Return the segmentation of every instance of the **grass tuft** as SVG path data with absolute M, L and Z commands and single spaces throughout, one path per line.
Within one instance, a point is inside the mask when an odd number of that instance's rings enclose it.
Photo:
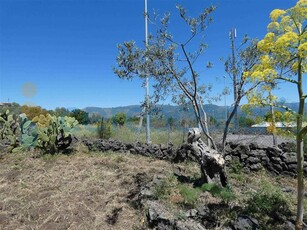
M 213 196 L 220 198 L 225 202 L 227 203 L 236 199 L 236 196 L 233 190 L 229 187 L 228 186 L 224 188 L 219 186 L 216 184 L 211 183 L 207 183 L 207 184 L 202 185 L 201 190 L 204 191 L 210 192 Z

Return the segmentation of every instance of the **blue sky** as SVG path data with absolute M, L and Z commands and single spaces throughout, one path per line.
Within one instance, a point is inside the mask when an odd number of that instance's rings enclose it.
M 28 103 L 50 109 L 57 107 L 74 107 L 83 108 L 87 106 L 112 107 L 139 104 L 143 99 L 145 90 L 141 86 L 141 81 L 136 79 L 129 81 L 119 79 L 113 72 L 112 68 L 116 66 L 117 44 L 134 39 L 139 46 L 143 46 L 144 34 L 144 0 L 0 0 L 0 102 L 14 101 L 23 104 Z M 150 14 L 154 8 L 162 15 L 165 11 L 171 12 L 171 27 L 179 40 L 184 38 L 184 32 L 178 26 L 176 4 L 180 4 L 186 8 L 190 14 L 196 16 L 203 8 L 211 4 L 219 6 L 213 15 L 214 21 L 207 30 L 206 41 L 209 47 L 204 56 L 200 58 L 201 63 L 213 62 L 214 68 L 202 72 L 204 80 L 213 84 L 214 93 L 221 92 L 224 86 L 223 74 L 225 75 L 223 66 L 219 59 L 230 54 L 229 30 L 234 27 L 237 29 L 237 43 L 246 34 L 255 38 L 263 38 L 266 32 L 266 27 L 269 22 L 269 14 L 274 8 L 286 9 L 295 5 L 296 1 L 292 0 L 177 0 L 148 0 L 148 10 Z M 296 101 L 297 96 L 294 88 L 281 86 L 288 90 L 277 92 L 289 102 Z M 22 92 L 22 87 L 28 83 L 35 85 L 36 89 L 35 95 L 27 98 Z M 231 103 L 231 96 L 227 96 L 227 104 Z M 153 25 L 149 24 L 149 32 L 154 30 Z M 226 85 L 230 85 L 231 81 L 227 78 Z M 224 104 L 223 100 L 217 104 Z

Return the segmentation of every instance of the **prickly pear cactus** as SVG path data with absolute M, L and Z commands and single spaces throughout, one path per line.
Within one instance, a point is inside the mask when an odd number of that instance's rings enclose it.
M 58 152 L 65 149 L 69 147 L 72 141 L 71 135 L 71 131 L 78 123 L 75 118 L 67 117 L 60 117 L 52 116 L 49 114 L 41 115 L 34 117 L 32 121 L 36 123 L 37 129 L 38 138 L 37 142 L 37 146 L 42 149 L 46 152 L 53 153 Z
M 18 115 L 14 114 L 10 114 L 9 110 L 8 110 L 4 113 L 0 114 L 0 139 L 6 139 L 8 140 L 10 145 L 8 148 L 9 151 L 11 151 L 15 148 L 19 146 L 20 140 L 19 141 L 20 131 L 19 124 L 18 119 L 19 119 Z
M 21 136 L 21 140 L 22 148 L 27 150 L 32 147 L 36 147 L 38 143 L 37 144 L 38 136 L 38 130 L 36 125 L 35 124 L 35 123 L 28 119 L 27 118 L 25 114 L 21 114 L 20 117 L 20 122 Z

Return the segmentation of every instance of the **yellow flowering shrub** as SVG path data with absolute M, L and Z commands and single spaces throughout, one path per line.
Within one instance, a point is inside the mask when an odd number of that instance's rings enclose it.
M 275 85 L 276 79 L 285 79 L 291 81 L 300 70 L 299 74 L 306 73 L 307 65 L 307 31 L 306 27 L 307 11 L 307 0 L 299 0 L 295 6 L 287 10 L 277 9 L 273 10 L 270 15 L 271 21 L 267 27 L 268 31 L 264 38 L 257 43 L 257 48 L 262 54 L 258 62 L 250 72 L 243 73 L 243 77 L 253 82 L 261 81 L 266 83 L 252 92 L 250 92 L 247 98 L 249 103 L 257 106 L 273 104 L 277 99 L 273 94 L 273 89 Z M 285 73 L 288 75 L 280 75 Z M 274 127 L 268 128 L 273 129 Z
M 271 22 L 267 27 L 267 29 L 271 31 L 278 30 L 280 26 L 278 22 L 274 21 L 275 22 Z
M 277 21 L 279 17 L 285 14 L 286 12 L 286 11 L 278 9 L 276 9 L 272 11 L 270 15 L 271 20 L 273 21 Z
M 302 58 L 307 57 L 307 42 L 303 42 L 305 43 L 299 45 L 298 50 L 298 55 Z

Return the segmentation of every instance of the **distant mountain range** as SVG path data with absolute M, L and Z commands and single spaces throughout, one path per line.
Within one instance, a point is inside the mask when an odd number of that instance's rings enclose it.
M 87 107 L 82 109 L 90 114 L 96 113 L 101 115 L 105 118 L 109 118 L 116 114 L 116 113 L 123 112 L 129 117 L 140 116 L 142 111 L 140 105 L 132 105 L 128 106 L 124 106 L 111 108 L 91 107 Z M 182 111 L 182 107 L 174 105 L 158 105 L 159 114 L 166 118 L 171 117 L 178 119 L 185 117 L 190 118 L 194 118 L 194 113 L 192 108 L 188 109 L 188 111 Z M 231 111 L 229 107 L 225 108 L 225 106 L 220 106 L 212 104 L 207 104 L 203 106 L 208 116 L 213 116 L 217 120 L 225 120 L 226 109 L 228 113 Z M 263 116 L 269 111 L 269 107 L 262 108 L 257 108 L 253 109 L 252 114 L 256 116 Z M 299 110 L 298 109 L 298 103 L 287 103 L 284 105 L 295 111 Z M 239 115 L 243 115 L 240 107 L 238 111 Z M 276 108 L 275 110 L 281 110 Z
M 116 113 L 123 112 L 129 117 L 139 116 L 142 112 L 141 106 L 137 105 L 132 105 L 130 106 L 126 106 L 110 108 L 91 107 L 87 107 L 83 109 L 85 111 L 89 113 L 89 114 L 96 113 L 101 115 L 106 118 L 109 118 L 116 114 Z M 168 117 L 178 118 L 184 116 L 193 116 L 194 114 L 192 108 L 188 109 L 189 110 L 183 112 L 182 107 L 173 105 L 158 105 L 154 113 L 160 115 L 167 118 Z M 222 111 L 225 111 L 224 107 L 210 104 L 204 106 L 205 109 L 208 114 L 223 114 Z

